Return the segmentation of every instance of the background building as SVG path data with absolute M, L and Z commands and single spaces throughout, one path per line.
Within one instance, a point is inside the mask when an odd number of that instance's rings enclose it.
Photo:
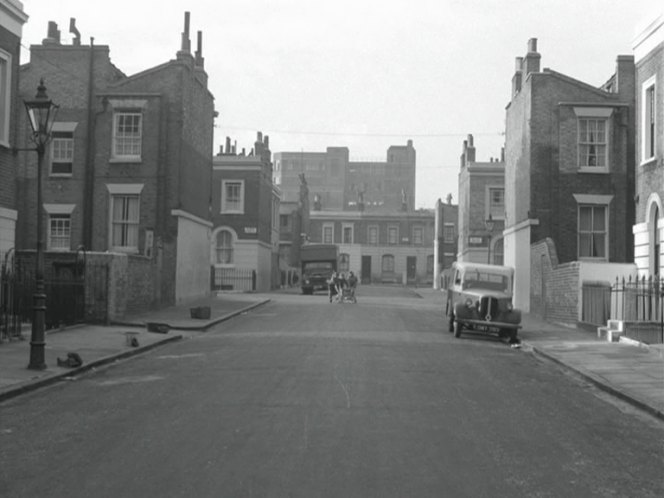
M 432 284 L 435 270 L 434 257 L 434 224 L 435 218 L 433 210 L 420 210 L 407 213 L 373 213 L 357 211 L 312 211 L 310 222 L 310 242 L 338 244 L 340 253 L 339 271 L 352 271 L 358 275 L 362 283 L 389 283 L 415 285 Z
M 459 185 L 459 223 L 458 260 L 503 265 L 503 241 L 502 234 L 505 218 L 505 190 L 504 185 L 505 165 L 502 157 L 485 162 L 476 162 L 475 157 L 475 149 L 472 135 L 468 135 L 468 139 L 463 142 L 463 150 L 460 160 Z
M 386 161 L 366 162 L 349 161 L 349 150 L 345 147 L 328 147 L 325 153 L 303 152 L 279 152 L 274 154 L 275 168 L 275 182 L 281 189 L 284 202 L 298 202 L 299 198 L 300 175 L 304 174 L 309 188 L 309 200 L 312 211 L 378 211 L 385 212 L 410 211 L 414 209 L 415 187 L 416 152 L 410 139 L 405 146 L 392 146 L 388 148 Z
M 211 262 L 213 269 L 213 288 L 225 290 L 253 290 L 264 292 L 280 285 L 278 257 L 279 251 L 279 192 L 272 183 L 272 168 L 269 138 L 258 131 L 254 149 L 247 155 L 244 149 L 239 155 L 227 139 L 226 150 L 213 157 L 212 204 L 213 231 L 211 237 Z

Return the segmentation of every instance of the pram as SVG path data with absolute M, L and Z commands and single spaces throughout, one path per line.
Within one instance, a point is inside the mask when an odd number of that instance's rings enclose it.
M 341 290 L 341 294 L 339 297 L 339 303 L 349 303 L 356 304 L 357 302 L 355 295 L 355 289 L 345 286 Z

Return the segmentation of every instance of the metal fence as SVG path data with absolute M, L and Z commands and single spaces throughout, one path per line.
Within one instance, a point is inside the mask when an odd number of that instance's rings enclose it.
M 80 250 L 75 252 L 48 254 L 45 259 L 45 272 L 44 279 L 46 299 L 45 325 L 46 329 L 85 322 L 103 322 L 107 320 L 108 310 L 108 266 L 104 264 L 90 264 L 86 259 L 85 251 Z M 35 253 L 30 251 L 17 252 L 10 250 L 4 258 L 0 270 L 0 340 L 9 340 L 20 337 L 22 324 L 32 321 L 33 314 L 33 297 L 35 290 Z
M 212 290 L 219 291 L 228 291 L 232 290 L 239 291 L 256 291 L 256 271 L 250 268 L 222 268 L 212 267 Z
M 611 288 L 611 300 L 612 318 L 625 321 L 662 322 L 664 318 L 664 278 L 644 277 L 639 278 L 617 279 Z

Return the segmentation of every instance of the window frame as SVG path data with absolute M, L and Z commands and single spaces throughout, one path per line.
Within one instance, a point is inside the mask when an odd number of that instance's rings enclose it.
M 378 225 L 369 225 L 367 228 L 367 244 L 370 245 L 379 245 L 379 229 Z M 375 239 L 373 236 L 371 235 L 375 235 Z
M 228 228 L 222 227 L 215 232 L 214 237 L 214 265 L 217 267 L 232 267 L 235 265 L 234 254 L 236 239 L 234 232 Z M 224 234 L 228 234 L 228 239 L 229 245 L 225 248 L 219 244 L 219 237 Z M 220 261 L 220 251 L 225 251 L 229 256 L 228 262 Z
M 0 144 L 9 147 L 10 143 L 10 123 L 12 112 L 12 99 L 13 93 L 12 89 L 13 59 L 12 54 L 4 50 L 0 49 L 0 117 L 2 117 L 0 124 Z M 5 73 L 3 78 L 3 72 Z
M 656 159 L 657 155 L 657 132 L 658 128 L 657 115 L 657 75 L 655 74 L 643 82 L 641 88 L 641 104 L 640 108 L 641 116 L 641 131 L 640 164 L 646 164 Z M 647 130 L 650 126 L 651 119 L 653 128 L 652 132 Z M 651 94 L 652 99 L 648 99 Z M 652 154 L 649 153 L 652 148 Z M 649 106 L 650 102 L 653 105 Z
M 415 245 L 423 245 L 424 243 L 424 229 L 421 225 L 417 225 L 412 227 L 412 244 Z
M 447 244 L 453 244 L 455 241 L 456 228 L 454 223 L 444 223 L 443 228 L 443 242 Z
M 74 133 L 73 131 L 65 130 L 54 130 L 52 134 L 52 138 L 49 144 L 50 153 L 49 176 L 56 177 L 71 177 L 73 174 L 73 167 L 75 150 Z M 70 152 L 69 157 L 63 158 L 66 160 L 61 160 L 61 158 L 56 158 L 56 144 L 66 141 L 68 145 L 67 152 Z M 69 172 L 58 171 L 54 171 L 54 164 L 69 165 Z
M 399 227 L 396 225 L 388 225 L 387 228 L 387 245 L 398 245 L 399 243 Z M 394 234 L 394 237 L 392 237 L 392 234 Z
M 113 114 L 112 142 L 111 151 L 111 160 L 119 162 L 140 162 L 142 159 L 142 153 L 143 129 L 144 117 L 141 109 L 116 109 Z M 118 128 L 120 117 L 138 117 L 138 137 L 126 136 L 120 137 Z M 138 144 L 138 153 L 118 153 L 118 147 L 120 139 L 131 141 L 130 143 L 134 145 Z
M 68 252 L 71 248 L 71 215 L 62 213 L 49 213 L 48 216 L 47 250 L 51 251 Z M 63 235 L 54 235 L 54 221 L 66 221 L 64 229 L 66 233 Z M 54 240 L 59 240 L 66 241 L 65 245 L 60 245 L 54 246 Z
M 608 172 L 609 138 L 609 121 L 607 118 L 582 116 L 577 118 L 577 162 L 579 170 L 583 172 Z M 599 134 L 599 124 L 603 125 L 603 134 L 604 140 L 596 143 L 588 140 L 588 137 L 592 136 L 591 124 L 595 125 L 595 135 Z M 603 164 L 599 164 L 593 165 L 589 164 L 591 156 L 597 159 L 603 158 Z M 596 148 L 595 154 L 590 153 L 591 146 Z M 586 137 L 582 136 L 585 129 Z M 581 125 L 585 122 L 585 128 Z M 598 151 L 603 151 L 603 154 Z
M 342 226 L 342 243 L 345 244 L 353 244 L 354 242 L 354 224 L 350 223 L 343 223 Z M 346 232 L 349 231 L 350 235 L 349 239 L 346 238 Z
M 392 254 L 384 254 L 381 258 L 381 274 L 395 274 L 395 256 Z
M 143 184 L 106 184 L 110 195 L 109 200 L 109 240 L 108 245 L 111 250 L 126 253 L 139 253 L 140 235 L 141 195 Z M 114 220 L 115 202 L 121 199 L 137 199 L 137 211 L 135 220 Z M 117 224 L 123 224 L 128 232 L 123 236 L 130 240 L 130 234 L 135 236 L 135 240 L 136 244 L 116 245 L 114 236 L 115 234 L 115 228 Z
M 505 216 L 505 190 L 504 186 L 496 185 L 486 185 L 486 200 L 485 219 L 489 219 L 488 218 L 490 214 L 493 220 L 504 220 Z M 499 192 L 499 190 L 502 194 L 502 205 L 498 205 L 494 206 L 493 201 L 493 192 Z
M 606 174 L 610 173 L 612 124 L 611 119 L 614 109 L 611 107 L 574 107 L 574 111 L 576 118 L 576 136 L 575 140 L 577 156 L 576 161 L 576 166 L 579 173 L 593 173 Z M 604 142 L 598 145 L 604 148 L 604 166 L 594 166 L 582 164 L 582 146 L 590 142 L 582 142 L 581 137 L 581 121 L 605 122 L 604 138 Z
M 321 229 L 321 242 L 325 244 L 334 244 L 334 223 L 323 223 Z M 328 236 L 329 233 L 329 238 Z
M 245 214 L 245 181 L 242 179 L 221 179 L 220 214 Z M 240 188 L 239 200 L 234 205 L 239 205 L 239 208 L 228 208 L 229 203 L 227 190 L 227 186 L 232 184 L 237 184 Z

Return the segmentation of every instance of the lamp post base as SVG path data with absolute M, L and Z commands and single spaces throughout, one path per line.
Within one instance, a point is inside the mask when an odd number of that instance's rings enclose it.
M 31 370 L 44 370 L 48 367 L 45 362 L 45 356 L 44 352 L 45 348 L 45 342 L 34 342 L 30 341 L 30 357 L 29 364 L 27 368 Z

